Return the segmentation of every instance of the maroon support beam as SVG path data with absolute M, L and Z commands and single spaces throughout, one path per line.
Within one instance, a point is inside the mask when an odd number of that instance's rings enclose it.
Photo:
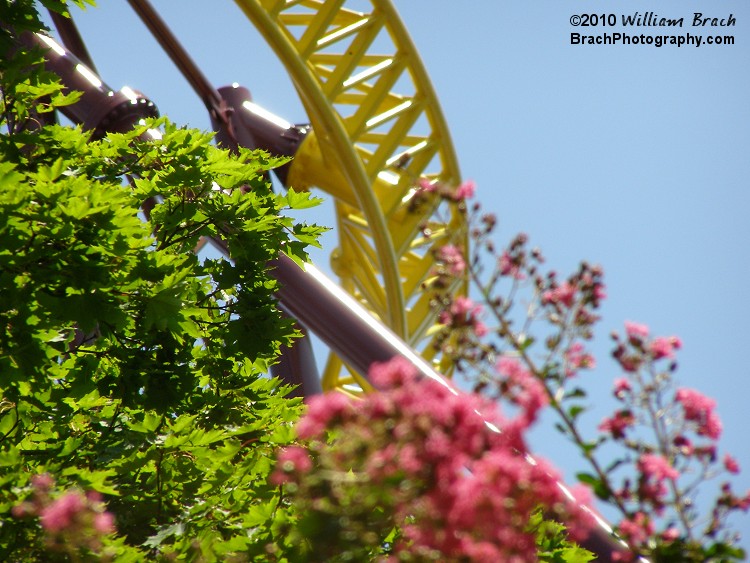
M 37 34 L 25 33 L 20 36 L 22 41 L 28 48 L 39 48 L 46 52 L 46 67 L 60 77 L 67 90 L 82 92 L 82 97 L 77 103 L 60 108 L 61 112 L 74 122 L 81 124 L 84 129 L 93 130 L 93 138 L 100 138 L 107 132 L 124 132 L 130 130 L 140 119 L 159 116 L 154 104 L 138 92 L 128 88 L 120 91 L 115 91 L 104 83 L 95 73 L 70 52 L 48 37 Z
M 158 13 L 147 0 L 128 0 L 130 5 L 191 85 L 209 110 L 218 110 L 221 102 L 215 90 L 198 66 L 194 64 L 187 53 Z
M 310 397 L 322 393 L 321 377 L 318 371 L 310 336 L 305 328 L 297 325 L 298 330 L 302 333 L 302 338 L 295 340 L 292 346 L 283 346 L 280 352 L 279 362 L 271 366 L 271 374 L 283 381 L 296 386 L 289 396 L 294 397 Z
M 49 10 L 49 14 L 62 41 L 64 46 L 76 57 L 95 73 L 98 73 L 93 61 L 72 18 L 64 16 L 53 10 Z

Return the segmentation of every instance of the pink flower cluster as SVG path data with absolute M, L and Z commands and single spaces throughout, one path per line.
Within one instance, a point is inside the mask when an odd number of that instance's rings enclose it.
M 577 288 L 572 284 L 568 282 L 564 282 L 558 286 L 547 290 L 542 293 L 542 303 L 547 304 L 557 304 L 568 308 L 572 307 L 575 299 Z
M 525 424 L 530 424 L 547 401 L 555 398 L 551 406 L 567 423 L 560 428 L 578 444 L 584 456 L 591 461 L 594 472 L 581 478 L 616 507 L 625 518 L 618 530 L 634 549 L 634 557 L 655 555 L 664 545 L 700 535 L 692 501 L 697 495 L 698 485 L 717 475 L 717 440 L 721 433 L 721 423 L 715 412 L 715 403 L 692 389 L 676 389 L 671 377 L 682 342 L 676 336 L 651 336 L 648 325 L 627 321 L 623 338 L 615 334 L 616 348 L 613 355 L 625 375 L 615 381 L 614 395 L 622 404 L 598 426 L 603 435 L 588 442 L 576 426 L 584 405 L 576 404 L 563 409 L 562 401 L 575 400 L 586 394 L 580 389 L 565 389 L 568 380 L 583 369 L 593 368 L 597 363 L 584 344 L 593 337 L 599 306 L 606 295 L 602 269 L 583 262 L 575 273 L 560 280 L 554 271 L 541 273 L 542 253 L 527 248 L 527 235 L 519 234 L 506 248 L 497 250 L 490 237 L 498 221 L 494 215 L 483 213 L 477 203 L 469 211 L 474 252 L 467 262 L 497 324 L 489 341 L 474 339 L 470 330 L 450 335 L 440 343 L 442 352 L 457 361 L 458 370 L 480 369 L 474 388 L 511 401 L 521 408 Z M 480 309 L 472 302 L 457 302 L 440 317 L 448 327 L 470 328 Z M 734 496 L 727 484 L 705 537 L 713 536 L 725 511 L 750 508 L 750 495 Z M 626 454 L 604 467 L 598 459 L 599 446 L 611 439 L 626 449 Z M 534 293 L 525 311 L 517 314 L 518 293 L 531 288 Z M 735 474 L 740 470 L 735 459 L 726 454 L 722 459 L 724 472 Z M 530 327 L 539 321 L 546 322 L 544 338 L 526 336 Z M 439 304 L 450 306 L 452 300 L 440 295 Z M 539 354 L 541 342 L 547 350 Z M 658 524 L 666 526 L 656 534 Z M 678 553 L 680 546 L 669 546 Z
M 673 336 L 671 337 L 658 337 L 651 341 L 649 348 L 650 354 L 654 360 L 658 360 L 664 358 L 674 359 L 675 355 L 675 351 L 681 348 L 682 344 L 679 338 Z
M 624 343 L 615 351 L 615 357 L 626 371 L 632 372 L 637 371 L 644 362 L 675 358 L 675 352 L 683 346 L 681 341 L 677 336 L 649 338 L 649 330 L 647 326 L 642 324 L 626 321 L 625 328 L 627 339 L 626 344 L 632 349 L 632 353 L 626 354 L 626 347 Z
M 472 198 L 474 196 L 476 188 L 475 184 L 473 180 L 468 180 L 461 183 L 456 190 L 454 195 L 454 199 L 459 200 L 464 200 Z
M 621 489 L 613 490 L 613 495 L 627 517 L 618 526 L 619 534 L 637 551 L 647 549 L 646 544 L 656 538 L 653 534 L 658 520 L 663 519 L 670 525 L 658 536 L 660 542 L 667 544 L 679 540 L 680 531 L 663 516 L 669 506 L 679 513 L 686 505 L 685 500 L 694 494 L 695 485 L 685 485 L 679 480 L 682 472 L 699 473 L 695 483 L 708 478 L 717 472 L 709 469 L 717 460 L 717 441 L 721 434 L 722 424 L 715 410 L 717 402 L 694 389 L 677 388 L 672 400 L 670 378 L 676 352 L 682 345 L 678 337 L 651 337 L 647 325 L 626 321 L 624 340 L 613 334 L 616 345 L 613 355 L 627 376 L 615 380 L 614 396 L 625 405 L 600 424 L 599 428 L 638 454 L 636 464 L 637 478 L 634 482 L 626 478 Z M 750 508 L 750 493 L 742 497 L 735 496 L 725 482 L 708 529 L 718 530 L 724 514 L 730 510 Z M 626 431 L 638 422 L 645 424 L 655 418 L 659 419 L 653 424 L 656 438 L 653 444 L 626 439 Z M 729 454 L 723 457 L 723 468 L 729 473 L 739 473 L 739 465 Z M 692 517 L 683 515 L 676 521 L 689 523 Z M 667 370 L 660 369 L 663 359 L 671 362 Z M 693 443 L 691 433 L 705 440 Z
M 504 378 L 500 383 L 501 394 L 523 409 L 521 415 L 527 427 L 536 421 L 538 412 L 550 402 L 544 386 L 530 371 L 523 367 L 519 360 L 512 357 L 504 356 L 497 362 L 496 371 Z
M 462 277 L 466 269 L 466 263 L 462 251 L 457 246 L 450 244 L 441 247 L 437 253 L 437 259 L 446 266 L 450 274 L 454 277 Z
M 683 409 L 685 419 L 695 424 L 697 434 L 703 436 L 716 440 L 720 437 L 722 430 L 722 424 L 715 410 L 716 402 L 696 390 L 687 388 L 679 388 L 675 395 L 675 401 L 681 405 Z
M 403 538 L 396 546 L 396 551 L 419 558 L 476 561 L 527 561 L 535 551 L 534 535 L 523 531 L 530 514 L 541 505 L 561 517 L 574 515 L 578 526 L 589 519 L 579 508 L 566 502 L 557 484 L 555 471 L 541 459 L 531 464 L 526 458 L 523 432 L 545 398 L 515 361 L 503 361 L 501 367 L 526 398 L 520 402 L 525 406 L 524 415 L 508 420 L 479 396 L 460 393 L 437 381 L 416 378 L 414 367 L 402 358 L 371 367 L 370 380 L 382 390 L 355 401 L 336 393 L 311 398 L 306 414 L 297 426 L 298 436 L 309 444 L 288 449 L 281 453 L 274 478 L 277 483 L 292 483 L 296 500 L 325 516 L 323 507 L 333 503 L 340 507 L 330 514 L 338 520 L 342 505 L 353 493 L 343 485 L 350 483 L 364 503 L 376 497 L 378 510 L 391 511 L 394 524 L 402 526 Z M 367 510 L 360 518 L 369 518 L 373 510 Z M 354 515 L 346 513 L 352 527 Z M 333 435 L 332 447 L 326 442 Z M 491 425 L 504 429 L 498 433 Z
M 607 417 L 602 421 L 598 427 L 598 429 L 604 432 L 608 432 L 615 439 L 623 439 L 625 436 L 625 430 L 635 425 L 635 418 L 630 410 L 617 410 L 612 417 Z
M 625 519 L 619 524 L 618 529 L 619 535 L 632 546 L 639 546 L 644 544 L 653 536 L 655 528 L 653 523 L 649 517 L 643 512 L 640 511 L 635 513 L 632 517 Z M 618 553 L 612 558 L 616 561 L 623 560 L 629 561 L 634 558 L 632 554 L 628 553 Z
M 95 510 L 101 503 L 101 497 L 98 493 L 91 491 L 84 495 L 78 491 L 68 491 L 41 511 L 40 520 L 42 527 L 53 533 L 63 532 L 80 523 L 88 524 L 87 519 L 91 519 L 90 523 L 93 530 L 100 534 L 108 534 L 114 532 L 114 516 L 109 512 Z
M 648 504 L 652 506 L 658 516 L 663 512 L 669 490 L 666 481 L 670 480 L 676 482 L 680 475 L 667 459 L 660 455 L 654 454 L 642 454 L 636 465 L 640 474 L 637 491 L 639 500 L 642 505 Z
M 638 462 L 638 468 L 646 479 L 652 479 L 661 482 L 667 479 L 677 479 L 680 473 L 662 456 L 654 454 L 643 454 Z
M 590 338 L 589 327 L 593 326 L 600 317 L 593 312 L 600 306 L 602 300 L 606 297 L 602 269 L 598 266 L 593 266 L 583 262 L 578 270 L 561 283 L 556 280 L 556 276 L 553 271 L 545 278 L 538 275 L 535 279 L 535 284 L 539 293 L 541 304 L 546 307 L 549 313 L 548 320 L 554 325 L 560 326 L 567 323 L 577 328 L 585 338 Z
M 563 354 L 565 362 L 565 373 L 566 377 L 572 377 L 581 369 L 594 369 L 596 366 L 596 362 L 594 357 L 590 353 L 586 352 L 583 346 L 580 342 L 574 342 Z
M 625 321 L 624 325 L 625 325 L 626 334 L 630 340 L 634 340 L 639 342 L 648 338 L 649 333 L 649 329 L 646 325 L 637 323 L 630 321 Z
M 543 258 L 538 250 L 527 250 L 527 235 L 520 234 L 504 249 L 497 251 L 490 236 L 498 222 L 494 215 L 483 214 L 476 204 L 470 210 L 474 251 L 469 261 L 473 277 L 498 323 L 491 342 L 455 338 L 442 347 L 443 352 L 458 360 L 459 371 L 468 366 L 482 371 L 474 388 L 510 400 L 523 408 L 529 424 L 548 398 L 556 398 L 551 407 L 568 423 L 560 428 L 578 444 L 584 456 L 591 461 L 594 473 L 581 476 L 600 496 L 613 503 L 625 518 L 618 530 L 634 549 L 634 557 L 656 555 L 665 543 L 685 541 L 702 533 L 711 541 L 724 511 L 750 508 L 750 494 L 741 497 L 724 488 L 711 524 L 704 533 L 693 508 L 698 486 L 719 473 L 716 441 L 722 432 L 714 401 L 691 389 L 676 389 L 671 378 L 682 343 L 676 336 L 651 336 L 647 325 L 626 321 L 624 338 L 615 334 L 616 348 L 612 354 L 625 374 L 615 382 L 614 395 L 623 404 L 598 426 L 603 435 L 586 442 L 576 425 L 584 405 L 563 408 L 562 403 L 586 395 L 582 389 L 565 389 L 568 379 L 583 369 L 595 367 L 596 361 L 583 345 L 594 336 L 592 327 L 599 318 L 597 309 L 606 295 L 602 269 L 583 262 L 576 272 L 562 280 L 554 272 L 540 273 Z M 628 452 L 605 467 L 594 454 L 606 440 L 614 440 Z M 518 293 L 530 287 L 534 291 L 530 306 L 517 316 Z M 528 328 L 538 321 L 546 321 L 544 338 L 527 337 Z M 724 472 L 738 473 L 737 461 L 727 454 L 722 459 Z M 508 351 L 523 360 L 523 366 L 507 357 Z M 492 362 L 501 358 L 494 370 L 501 376 L 495 381 Z M 680 553 L 680 546 L 668 546 L 675 553 Z M 654 532 L 660 523 L 667 526 L 658 533 Z M 542 341 L 547 351 L 538 353 Z M 453 321 L 450 311 L 443 318 Z M 458 324 L 471 324 L 461 317 Z M 486 268 L 485 257 L 494 268 Z
M 525 280 L 528 273 L 534 273 L 536 270 L 536 266 L 544 261 L 539 251 L 535 249 L 530 252 L 525 248 L 528 241 L 527 235 L 523 233 L 519 233 L 503 251 L 497 260 L 497 273 L 502 277 L 509 277 L 517 281 Z M 484 233 L 488 234 L 494 227 L 496 223 L 496 219 L 494 215 L 489 214 L 484 216 L 482 221 L 484 225 Z M 488 247 L 494 249 L 494 244 Z M 475 234 L 479 234 L 483 231 L 481 231 Z
M 623 343 L 617 340 L 618 345 L 613 355 L 624 370 L 631 373 L 638 371 L 642 366 L 651 362 L 666 359 L 674 360 L 676 351 L 680 349 L 683 343 L 677 336 L 649 338 L 649 328 L 642 324 L 626 321 L 625 326 L 626 339 Z
M 435 193 L 439 195 L 443 198 L 457 202 L 472 198 L 475 194 L 476 186 L 474 181 L 470 180 L 465 181 L 454 189 L 438 181 L 434 181 L 423 177 L 417 181 L 417 187 L 420 193 Z
M 502 276 L 508 276 L 519 281 L 525 279 L 525 276 L 521 269 L 518 259 L 513 257 L 510 252 L 506 250 L 501 255 L 498 261 L 498 265 L 499 271 Z
M 105 509 L 101 495 L 95 491 L 82 492 L 76 489 L 68 490 L 56 497 L 51 493 L 55 483 L 53 478 L 47 474 L 34 475 L 31 480 L 33 491 L 31 499 L 13 507 L 12 514 L 18 518 L 38 516 L 41 525 L 47 536 L 47 544 L 53 549 L 65 551 L 75 551 L 79 548 L 97 550 L 101 545 L 102 537 L 116 532 L 113 515 Z
M 442 311 L 439 316 L 439 322 L 453 329 L 467 329 L 474 333 L 478 338 L 484 336 L 489 332 L 486 326 L 480 319 L 483 312 L 482 306 L 475 303 L 470 298 L 463 296 L 457 296 L 446 310 Z

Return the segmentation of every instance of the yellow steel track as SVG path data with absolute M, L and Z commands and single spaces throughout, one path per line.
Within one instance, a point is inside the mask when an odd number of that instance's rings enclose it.
M 450 242 L 466 249 L 464 218 L 455 205 L 443 203 L 436 197 L 414 206 L 415 185 L 420 176 L 450 186 L 458 186 L 460 174 L 449 133 L 434 92 L 418 54 L 395 9 L 388 0 L 235 0 L 280 58 L 292 78 L 314 128 L 294 159 L 287 182 L 296 189 L 316 186 L 335 198 L 339 246 L 332 255 L 332 268 L 340 278 L 342 287 L 366 306 L 377 317 L 443 371 L 450 370 L 430 345 L 436 317 L 429 304 L 430 294 L 421 290 L 435 265 L 432 250 Z M 325 389 L 368 385 L 348 369 L 332 354 L 322 376 Z M 456 280 L 453 290 L 465 293 L 465 283 Z

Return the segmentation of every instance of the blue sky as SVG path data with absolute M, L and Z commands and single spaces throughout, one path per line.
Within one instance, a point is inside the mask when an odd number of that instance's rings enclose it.
M 463 175 L 476 181 L 479 201 L 500 218 L 500 242 L 523 230 L 544 252 L 550 266 L 562 273 L 572 271 L 582 258 L 605 267 L 608 293 L 595 351 L 600 367 L 583 381 L 591 393 L 590 431 L 612 407 L 609 397 L 611 381 L 620 374 L 609 358 L 609 331 L 621 329 L 624 319 L 647 323 L 655 334 L 681 336 L 685 348 L 679 353 L 679 381 L 715 397 L 725 426 L 721 450 L 733 452 L 746 471 L 735 481 L 738 491 L 750 489 L 750 408 L 750 368 L 745 347 L 750 345 L 750 221 L 750 158 L 750 8 L 744 0 L 575 0 L 493 1 L 403 0 L 396 3 L 436 89 L 456 147 Z M 156 1 L 155 5 L 216 87 L 237 81 L 251 89 L 256 102 L 293 122 L 306 122 L 305 114 L 280 63 L 232 2 Z M 124 2 L 105 2 L 76 19 L 103 78 L 114 89 L 127 84 L 145 93 L 174 121 L 209 130 L 208 116 L 198 100 Z M 606 45 L 570 45 L 570 33 L 622 32 L 656 34 L 652 29 L 624 30 L 620 24 L 621 16 L 652 11 L 663 17 L 685 18 L 685 28 L 665 33 L 734 34 L 735 46 L 665 47 Z M 534 450 L 551 459 L 570 477 L 581 467 L 547 420 L 533 438 Z M 616 28 L 573 28 L 568 21 L 573 14 L 617 14 Z M 722 19 L 733 13 L 736 27 L 691 29 L 694 11 Z M 735 518 L 735 527 L 745 534 L 744 547 L 750 547 L 750 518 Z

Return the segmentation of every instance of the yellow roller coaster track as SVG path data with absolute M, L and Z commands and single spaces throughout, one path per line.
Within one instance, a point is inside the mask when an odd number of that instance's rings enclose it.
M 451 368 L 430 345 L 436 327 L 429 294 L 421 290 L 429 279 L 434 265 L 433 249 L 449 243 L 467 248 L 464 218 L 455 206 L 434 198 L 417 207 L 412 202 L 419 177 L 448 186 L 458 186 L 460 175 L 450 136 L 431 84 L 415 48 L 392 4 L 385 0 L 350 2 L 343 0 L 235 0 L 287 67 L 314 128 L 298 151 L 288 177 L 288 184 L 297 189 L 316 186 L 335 198 L 339 247 L 332 255 L 332 267 L 343 287 L 400 336 L 444 372 Z M 323 388 L 367 387 L 367 383 L 344 367 L 332 354 L 323 373 Z M 465 293 L 465 283 L 457 281 L 453 290 Z

